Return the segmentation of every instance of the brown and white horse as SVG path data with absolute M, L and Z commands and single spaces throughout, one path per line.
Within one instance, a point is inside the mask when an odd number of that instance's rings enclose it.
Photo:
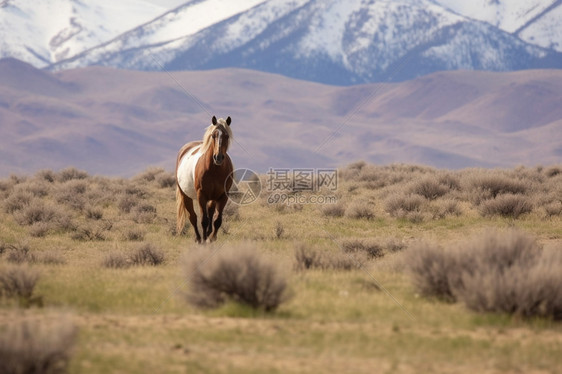
M 176 177 L 177 181 L 176 194 L 177 218 L 177 230 L 178 234 L 183 231 L 188 214 L 190 222 L 194 228 L 197 242 L 216 240 L 217 232 L 221 225 L 223 210 L 228 200 L 227 194 L 232 184 L 233 164 L 227 152 L 232 138 L 231 123 L 231 118 L 224 119 L 213 116 L 211 125 L 207 128 L 202 141 L 196 141 L 185 144 L 178 153 L 176 165 Z M 198 217 L 201 217 L 202 237 L 199 232 L 198 225 Z M 216 208 L 217 216 L 213 223 Z

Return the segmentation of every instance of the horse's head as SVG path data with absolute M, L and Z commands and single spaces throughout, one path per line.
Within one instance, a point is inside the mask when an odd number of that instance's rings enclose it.
M 229 117 L 225 120 L 221 118 L 218 121 L 214 115 L 212 118 L 212 123 L 213 127 L 211 137 L 212 137 L 213 161 L 215 165 L 220 166 L 223 162 L 226 156 L 226 153 L 228 150 L 231 134 L 230 126 L 231 122 L 231 118 Z

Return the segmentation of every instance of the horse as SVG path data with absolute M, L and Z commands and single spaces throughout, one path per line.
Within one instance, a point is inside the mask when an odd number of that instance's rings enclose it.
M 206 130 L 202 141 L 195 141 L 185 144 L 178 153 L 176 163 L 176 181 L 177 231 L 179 235 L 184 229 L 187 214 L 195 232 L 197 243 L 216 240 L 218 230 L 222 223 L 222 214 L 228 199 L 227 195 L 232 185 L 233 164 L 227 152 L 232 139 L 231 118 L 224 119 L 213 116 L 210 125 Z M 199 232 L 198 225 L 198 216 L 201 217 L 202 237 Z M 213 223 L 215 208 L 218 214 Z M 194 201 L 198 204 L 194 207 Z

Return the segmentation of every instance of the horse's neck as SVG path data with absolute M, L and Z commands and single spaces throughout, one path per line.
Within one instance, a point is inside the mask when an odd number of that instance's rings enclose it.
M 211 147 L 209 147 L 201 157 L 205 165 L 205 168 L 206 170 L 210 170 L 216 167 L 213 160 L 213 148 Z

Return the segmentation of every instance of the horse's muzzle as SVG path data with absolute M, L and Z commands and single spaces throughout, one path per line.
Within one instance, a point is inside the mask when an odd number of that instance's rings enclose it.
M 215 165 L 220 166 L 223 162 L 225 157 L 223 156 L 225 155 L 218 153 L 220 154 L 213 155 L 213 160 L 215 164 Z

